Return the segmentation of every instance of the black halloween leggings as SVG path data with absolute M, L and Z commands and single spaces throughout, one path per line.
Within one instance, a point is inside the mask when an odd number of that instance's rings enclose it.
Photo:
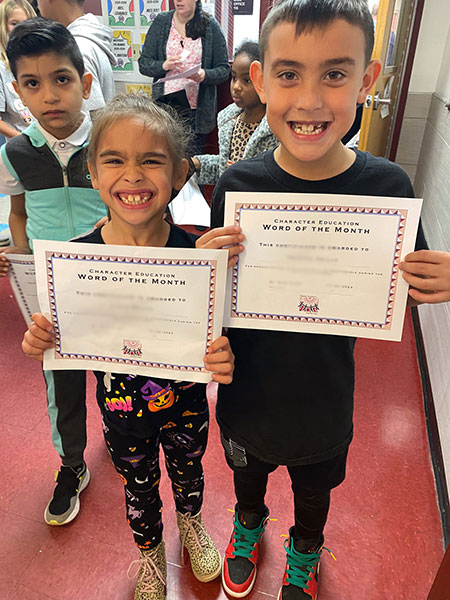
M 184 514 L 197 514 L 202 506 L 204 482 L 202 465 L 201 461 L 207 444 L 209 417 L 208 404 L 205 397 L 200 396 L 190 408 L 158 429 L 150 431 L 147 438 L 138 438 L 121 434 L 111 426 L 103 425 L 104 435 L 108 450 L 116 469 L 124 484 L 127 518 L 133 533 L 136 544 L 143 549 L 153 548 L 161 541 L 163 527 L 161 517 L 162 502 L 159 493 L 159 483 L 161 476 L 159 461 L 160 446 L 164 453 L 166 468 L 171 481 L 176 510 Z

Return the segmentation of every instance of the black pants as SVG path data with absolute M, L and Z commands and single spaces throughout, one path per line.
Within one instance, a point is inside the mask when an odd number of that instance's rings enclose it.
M 326 522 L 330 504 L 330 490 L 344 481 L 347 451 L 326 461 L 309 465 L 287 466 L 291 481 L 291 485 L 294 497 L 294 540 L 304 542 L 305 549 L 313 546 L 321 540 Z M 238 510 L 245 513 L 256 513 L 262 516 L 266 507 L 264 501 L 269 474 L 277 469 L 279 465 L 265 462 L 239 448 L 236 454 L 236 444 L 222 436 L 222 443 L 224 447 L 227 462 L 234 472 L 234 484 Z
M 43 371 L 46 384 L 48 411 L 51 429 L 52 442 L 62 461 L 63 466 L 78 467 L 83 461 L 83 456 L 86 445 L 86 372 L 82 370 L 62 370 L 50 371 Z
M 163 527 L 161 517 L 162 502 L 159 493 L 159 483 L 161 476 L 159 461 L 160 445 L 164 453 L 166 468 L 171 481 L 173 494 L 177 511 L 182 513 L 197 514 L 202 506 L 204 484 L 202 460 L 207 444 L 209 417 L 208 404 L 205 397 L 199 397 L 189 409 L 160 428 L 150 430 L 147 438 L 138 438 L 120 433 L 111 426 L 103 424 L 103 431 L 107 447 L 116 469 L 124 484 L 127 518 L 133 533 L 136 544 L 143 549 L 149 549 L 158 545 L 162 538 Z

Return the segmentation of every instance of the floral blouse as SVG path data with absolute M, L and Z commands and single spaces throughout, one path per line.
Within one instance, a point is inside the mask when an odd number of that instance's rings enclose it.
M 173 18 L 167 43 L 166 52 L 167 58 L 183 54 L 187 55 L 183 59 L 183 65 L 182 72 L 197 65 L 201 65 L 202 59 L 202 42 L 201 37 L 194 40 L 188 37 L 182 38 L 175 26 Z M 197 104 L 199 88 L 199 83 L 187 78 L 183 78 L 165 82 L 164 94 L 168 94 L 174 92 L 185 89 L 189 104 L 192 110 L 197 109 Z M 167 75 L 171 75 L 181 70 L 172 70 L 167 72 Z

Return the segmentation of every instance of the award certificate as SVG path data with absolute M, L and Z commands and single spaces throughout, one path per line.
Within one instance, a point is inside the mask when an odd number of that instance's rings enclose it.
M 221 335 L 227 263 L 227 250 L 200 250 L 188 248 L 155 248 L 44 241 L 35 240 L 34 245 L 38 295 L 41 312 L 50 314 L 56 341 L 55 347 L 44 353 L 44 369 L 87 369 L 136 374 L 198 382 L 208 382 L 212 374 L 204 369 L 203 358 L 211 342 Z
M 228 283 L 224 326 L 305 332 L 394 340 L 401 340 L 408 288 L 398 268 L 402 258 L 414 249 L 422 201 L 418 199 L 358 196 L 230 192 L 226 194 L 225 225 L 240 225 L 246 237 L 244 249 Z
M 30 323 L 32 314 L 40 311 L 37 296 L 34 256 L 30 254 L 25 254 L 21 255 L 12 253 L 5 255 L 9 262 L 9 271 L 10 283 L 17 302 L 27 325 Z

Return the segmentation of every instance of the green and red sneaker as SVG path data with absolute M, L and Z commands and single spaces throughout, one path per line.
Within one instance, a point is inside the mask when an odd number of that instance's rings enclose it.
M 285 543 L 287 558 L 285 571 L 281 588 L 278 595 L 277 600 L 317 600 L 318 588 L 318 576 L 320 564 L 320 560 L 323 549 L 323 536 L 320 543 L 314 548 L 309 551 L 302 553 L 297 551 L 294 546 L 293 533 L 293 528 L 291 528 L 289 538 Z
M 222 582 L 225 590 L 231 597 L 241 598 L 249 594 L 252 589 L 256 578 L 259 547 L 269 516 L 267 507 L 263 516 L 255 514 L 245 515 L 239 513 L 236 506 L 233 524 L 233 530 L 230 541 L 225 552 L 222 574 Z

